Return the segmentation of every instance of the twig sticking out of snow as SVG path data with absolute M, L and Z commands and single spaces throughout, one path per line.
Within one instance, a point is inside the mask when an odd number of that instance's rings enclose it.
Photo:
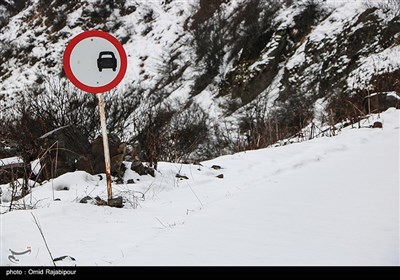
M 36 225 L 38 228 L 41 235 L 43 239 L 47 250 L 49 254 L 54 265 L 55 267 L 56 265 L 54 259 L 49 248 L 47 243 L 43 232 L 41 226 L 40 226 L 38 221 L 34 215 L 35 214 L 31 213 L 32 216 Z

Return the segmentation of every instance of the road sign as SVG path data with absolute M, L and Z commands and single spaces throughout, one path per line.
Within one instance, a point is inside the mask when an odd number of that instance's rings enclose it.
M 65 50 L 63 59 L 64 71 L 71 82 L 80 89 L 87 92 L 96 94 L 108 91 L 117 86 L 121 81 L 126 73 L 127 65 L 127 59 L 126 54 L 122 45 L 115 37 L 108 33 L 97 30 L 83 32 L 79 34 L 70 41 Z
M 122 206 L 117 203 L 118 199 L 113 199 L 111 181 L 111 169 L 108 140 L 106 125 L 103 99 L 101 93 L 109 91 L 120 83 L 126 73 L 127 65 L 127 58 L 123 47 L 119 41 L 110 34 L 102 31 L 94 30 L 84 32 L 79 34 L 70 41 L 65 50 L 63 59 L 64 71 L 71 82 L 78 88 L 87 92 L 97 94 L 98 99 L 99 111 L 103 141 L 108 199 L 108 205 L 113 206 L 117 205 Z

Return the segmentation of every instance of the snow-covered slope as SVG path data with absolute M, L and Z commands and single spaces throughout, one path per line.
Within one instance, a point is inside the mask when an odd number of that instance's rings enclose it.
M 182 118 L 192 110 L 202 109 L 206 114 L 209 137 L 202 137 L 214 152 L 221 143 L 217 136 L 223 132 L 230 142 L 239 141 L 235 135 L 255 137 L 246 127 L 255 127 L 260 121 L 276 123 L 277 130 L 270 133 L 280 139 L 292 135 L 313 121 L 318 125 L 327 123 L 329 113 L 335 122 L 365 110 L 365 97 L 372 93 L 394 92 L 390 106 L 399 105 L 399 77 L 400 7 L 396 1 L 329 1 L 244 0 L 228 1 L 191 0 L 187 1 L 160 0 L 154 1 L 105 1 L 101 0 L 79 1 L 29 1 L 13 1 L 18 9 L 9 4 L 0 7 L 6 12 L 0 22 L 0 79 L 0 116 L 6 115 L 14 101 L 25 94 L 47 94 L 44 82 L 65 79 L 62 68 L 62 54 L 67 43 L 77 34 L 87 29 L 102 29 L 116 36 L 123 44 L 128 56 L 128 72 L 116 95 L 136 96 L 131 116 L 125 119 L 123 138 L 135 141 L 138 133 L 132 120 L 148 113 L 153 108 L 169 108 L 174 116 L 170 122 Z M 194 147 L 192 160 L 207 158 L 205 143 L 198 142 Z M 232 148 L 226 145 L 221 150 L 232 152 Z M 279 139 L 269 139 L 264 147 Z M 178 121 L 170 126 L 182 126 Z M 380 100 L 380 107 L 388 107 Z
M 400 111 L 392 108 L 378 116 L 374 115 L 364 121 L 360 129 L 346 127 L 336 137 L 325 137 L 280 147 L 249 151 L 221 157 L 195 165 L 160 163 L 156 177 L 139 176 L 133 172 L 125 174 L 125 183 L 113 186 L 114 196 L 122 195 L 126 201 L 123 209 L 77 203 L 86 196 L 105 198 L 107 194 L 104 180 L 83 172 L 68 173 L 33 189 L 31 194 L 25 197 L 24 205 L 34 209 L 9 212 L 1 215 L 1 266 L 23 265 L 28 266 L 53 265 L 34 219 L 36 218 L 54 259 L 65 255 L 75 258 L 56 261 L 57 265 L 99 266 L 172 265 L 254 265 L 399 265 L 399 145 Z M 2 212 L 6 210 L 8 203 L 7 186 L 3 185 Z M 31 254 L 14 256 L 19 260 L 9 259 L 10 251 L 20 252 L 31 249 Z M 369 128 L 376 121 L 383 122 L 383 128 Z M 177 179 L 176 174 L 187 177 Z M 222 174 L 223 178 L 215 177 Z
M 128 69 L 125 82 L 129 84 L 139 84 L 146 89 L 154 86 L 163 57 L 168 55 L 172 45 L 183 32 L 183 23 L 187 17 L 190 4 L 179 1 L 125 1 L 112 3 L 116 1 L 71 1 L 67 4 L 62 1 L 54 1 L 49 4 L 45 1 L 34 0 L 27 2 L 26 8 L 10 19 L 1 29 L 0 38 L 2 50 L 7 56 L 2 67 L 2 73 L 3 81 L 1 91 L 3 95 L 10 96 L 37 82 L 41 75 L 49 76 L 55 79 L 62 71 L 62 56 L 68 42 L 75 36 L 85 30 L 92 29 L 102 29 L 111 33 L 123 42 L 128 58 Z

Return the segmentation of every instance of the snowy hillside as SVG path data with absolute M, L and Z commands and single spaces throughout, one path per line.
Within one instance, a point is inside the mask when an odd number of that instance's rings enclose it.
M 4 61 L 2 72 L 3 81 L 1 91 L 6 101 L 17 92 L 23 90 L 26 85 L 31 85 L 38 82 L 42 76 L 49 76 L 54 79 L 63 71 L 62 56 L 68 42 L 76 35 L 87 29 L 101 29 L 109 31 L 123 43 L 129 59 L 129 66 L 126 83 L 140 84 L 145 88 L 152 87 L 156 81 L 153 77 L 158 70 L 157 66 L 161 64 L 163 56 L 166 56 L 171 48 L 171 44 L 183 33 L 182 27 L 190 6 L 174 1 L 143 1 L 139 4 L 135 1 L 108 1 L 69 1 L 67 5 L 62 1 L 52 1 L 49 6 L 47 1 L 33 0 L 35 1 L 26 1 L 26 6 L 20 13 L 10 18 L 6 25 L 2 27 L 0 38 L 3 54 L 12 59 Z M 164 2 L 173 2 L 168 5 Z
M 159 136 L 160 141 L 168 144 L 157 151 L 159 160 L 169 160 L 170 152 L 167 147 L 173 147 L 182 151 L 174 160 L 198 161 L 237 151 L 266 147 L 281 139 L 292 136 L 311 123 L 322 126 L 332 121 L 336 123 L 347 118 L 400 106 L 399 70 L 400 6 L 397 1 L 321 0 L 288 1 L 284 0 L 245 0 L 227 1 L 223 0 L 157 1 L 107 1 L 103 0 L 73 1 L 14 0 L 0 3 L 0 10 L 4 11 L 0 21 L 0 117 L 7 123 L 16 115 L 28 112 L 34 123 L 44 122 L 46 126 L 39 132 L 38 136 L 64 125 L 71 125 L 61 117 L 55 122 L 44 118 L 45 113 L 29 107 L 30 100 L 38 99 L 37 104 L 67 102 L 66 96 L 79 96 L 80 107 L 93 106 L 92 97 L 70 88 L 63 72 L 62 57 L 65 47 L 71 38 L 85 30 L 100 29 L 115 35 L 123 44 L 128 56 L 128 70 L 123 82 L 115 91 L 106 95 L 108 104 L 116 104 L 109 114 L 120 119 L 109 121 L 109 130 L 131 144 L 138 141 L 144 151 L 152 144 L 142 136 L 149 130 L 166 132 Z M 379 100 L 368 107 L 366 98 L 372 94 Z M 54 92 L 54 84 L 60 84 L 62 94 Z M 98 131 L 93 128 L 87 136 L 91 140 Z M 59 114 L 66 116 L 77 113 L 71 109 Z M 188 145 L 179 145 L 172 140 L 177 138 Z M 36 139 L 28 139 L 22 146 L 30 145 Z M 89 124 L 76 122 L 80 130 Z M 202 132 L 198 135 L 193 134 L 192 130 Z M 185 139 L 184 135 L 192 135 L 191 139 Z M 24 142 L 21 138 L 11 141 Z M 3 131 L 12 131 L 6 126 Z M 143 160 L 150 160 L 147 154 Z
M 107 194 L 104 180 L 83 172 L 68 173 L 34 188 L 18 205 L 28 209 L 9 212 L 1 215 L 1 266 L 49 266 L 53 264 L 38 228 L 42 231 L 53 258 L 69 256 L 54 263 L 58 265 L 99 266 L 180 265 L 335 265 L 344 266 L 399 265 L 399 145 L 400 111 L 392 108 L 379 115 L 374 115 L 361 123 L 361 128 L 345 127 L 336 137 L 324 137 L 284 146 L 243 152 L 218 158 L 195 165 L 160 163 L 155 177 L 139 175 L 133 172 L 126 172 L 123 185 L 113 184 L 114 196 L 124 196 L 125 206 L 121 209 L 95 205 L 91 199 L 85 205 L 78 202 L 86 196 L 105 198 Z M 2 185 L 2 213 L 8 209 L 10 196 L 7 185 Z M 10 257 L 10 251 L 22 252 L 28 249 L 30 253 Z M 370 128 L 375 121 L 380 121 L 384 128 Z

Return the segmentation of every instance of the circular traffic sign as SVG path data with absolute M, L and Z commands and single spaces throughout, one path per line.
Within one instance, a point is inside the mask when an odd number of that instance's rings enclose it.
M 84 91 L 91 93 L 102 93 L 110 90 L 118 85 L 122 80 L 126 72 L 127 66 L 127 59 L 125 51 L 121 43 L 115 37 L 108 33 L 96 30 L 82 32 L 74 37 L 68 44 L 65 50 L 63 58 L 64 71 L 69 79 L 75 86 Z

